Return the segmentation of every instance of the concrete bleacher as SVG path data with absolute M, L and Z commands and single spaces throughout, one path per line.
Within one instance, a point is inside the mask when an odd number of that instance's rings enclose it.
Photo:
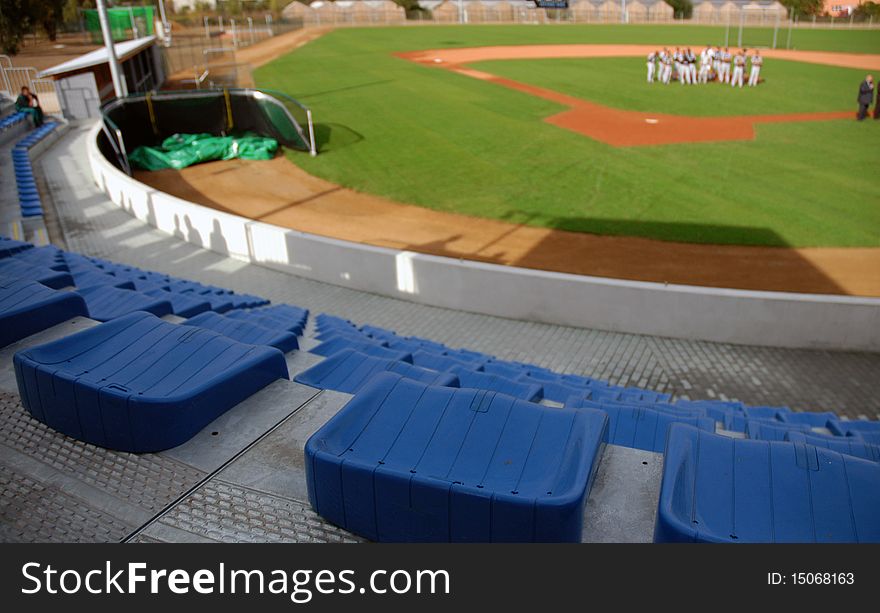
M 880 422 L 844 419 L 834 412 L 801 413 L 784 406 L 753 406 L 731 401 L 674 399 L 668 394 L 555 371 L 524 361 L 502 360 L 492 355 L 323 314 L 310 319 L 308 308 L 270 303 L 260 297 L 64 250 L 3 238 L 0 242 L 0 364 L 0 385 L 7 407 L 17 395 L 23 408 L 9 416 L 50 438 L 66 439 L 92 453 L 135 453 L 149 463 L 164 459 L 212 473 L 253 446 L 222 484 L 263 482 L 296 502 L 308 500 L 321 519 L 318 539 L 416 541 L 626 540 L 759 542 L 804 541 L 857 542 L 880 541 L 880 518 L 869 510 L 880 507 Z M 133 511 L 128 537 L 174 540 L 184 536 Z M 202 297 L 211 309 L 184 319 L 162 295 Z M 192 486 L 179 483 L 181 497 Z

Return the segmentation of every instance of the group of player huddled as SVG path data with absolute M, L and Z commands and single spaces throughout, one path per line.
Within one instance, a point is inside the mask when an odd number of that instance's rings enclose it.
M 742 88 L 746 65 L 750 60 L 750 71 L 747 85 L 752 88 L 758 84 L 763 58 L 757 49 L 750 57 L 747 50 L 743 49 L 733 55 L 727 47 L 709 47 L 704 49 L 698 58 L 690 48 L 676 48 L 672 53 L 668 48 L 650 53 L 647 57 L 647 82 L 651 84 L 655 81 L 667 84 L 676 79 L 683 85 L 704 84 L 712 81 Z

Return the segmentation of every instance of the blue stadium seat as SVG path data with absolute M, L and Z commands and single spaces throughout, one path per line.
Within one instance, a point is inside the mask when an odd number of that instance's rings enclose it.
M 840 419 L 838 415 L 832 412 L 797 412 L 792 411 L 781 413 L 777 418 L 786 423 L 794 423 L 805 424 L 812 427 L 826 427 L 829 421 L 836 421 Z
M 211 304 L 200 296 L 192 293 L 175 293 L 164 290 L 160 288 L 155 288 L 142 292 L 146 295 L 160 300 L 169 301 L 174 315 L 185 318 L 189 318 L 211 310 Z
M 296 376 L 294 380 L 300 383 L 321 389 L 330 389 L 351 394 L 355 394 L 377 374 L 387 371 L 397 373 L 405 377 L 433 386 L 459 386 L 458 378 L 450 373 L 439 373 L 404 362 L 365 355 L 353 350 L 348 349 L 337 353 Z
M 873 445 L 862 440 L 851 437 L 825 436 L 795 431 L 790 431 L 787 436 L 787 440 L 794 443 L 807 443 L 815 446 L 830 449 L 839 453 L 858 457 L 875 462 L 880 462 L 880 445 Z
M 288 378 L 284 355 L 275 348 L 238 343 L 214 332 L 195 327 L 171 324 L 146 313 L 134 313 L 53 342 L 21 351 L 14 356 L 15 373 L 23 405 L 38 420 L 71 437 L 100 446 L 130 452 L 155 452 L 182 444 L 220 415 L 278 378 Z
M 252 310 L 235 310 L 228 313 L 228 317 L 249 321 L 269 328 L 289 331 L 301 336 L 303 332 L 304 325 L 298 317 L 292 317 L 277 313 L 271 313 L 258 309 Z
M 23 241 L 19 241 L 11 238 L 0 236 L 0 259 L 6 258 L 21 252 L 25 250 L 34 248 L 32 244 Z
M 677 423 L 671 427 L 665 456 L 658 513 L 655 528 L 655 541 L 748 542 L 880 542 L 880 464 L 803 443 L 733 439 Z
M 543 397 L 543 389 L 540 384 L 517 381 L 493 374 L 477 371 L 464 367 L 454 367 L 449 371 L 457 376 L 461 387 L 465 387 L 498 392 L 522 400 L 533 402 L 539 402 Z
M 607 423 L 604 413 L 586 410 L 562 411 L 480 390 L 433 387 L 390 374 L 380 375 L 308 440 L 305 451 L 309 499 L 314 509 L 328 521 L 374 541 L 469 542 L 580 542 L 584 507 L 601 454 Z
M 86 300 L 90 318 L 104 322 L 138 311 L 143 311 L 160 317 L 165 315 L 172 314 L 172 306 L 169 300 L 150 296 L 131 290 L 120 289 L 107 285 L 99 285 L 80 289 L 76 292 Z
M 711 418 L 698 416 L 676 414 L 645 407 L 621 405 L 609 403 L 599 403 L 600 408 L 606 412 L 609 418 L 608 437 L 607 442 L 615 445 L 660 453 L 664 451 L 667 441 L 667 434 L 671 425 L 677 423 L 688 424 L 702 430 L 714 433 L 715 423 Z M 566 408 L 595 407 L 595 404 L 584 404 L 592 401 L 577 401 L 573 398 L 566 404 Z
M 33 265 L 26 262 L 19 261 L 14 256 L 0 260 L 0 278 L 14 278 L 39 282 L 48 287 L 55 289 L 60 289 L 66 287 L 70 287 L 74 285 L 73 279 L 69 272 L 56 270 L 49 267 Z
M 771 441 L 769 440 L 782 441 L 787 440 L 788 434 L 792 432 L 812 433 L 810 426 L 805 424 L 795 424 L 776 422 L 765 420 L 754 419 L 746 421 L 745 432 L 749 439 Z
M 0 348 L 77 316 L 87 317 L 88 313 L 84 299 L 75 293 L 50 289 L 38 282 L 14 279 L 0 279 Z
M 833 434 L 840 436 L 854 437 L 876 445 L 880 445 L 880 421 L 852 420 L 842 420 L 838 421 L 832 421 L 827 424 Z
M 363 341 L 355 341 L 348 339 L 337 337 L 324 342 L 308 351 L 313 354 L 328 357 L 347 349 L 355 350 L 366 355 L 388 359 L 412 363 L 413 359 L 412 355 L 406 352 L 392 350 L 376 342 L 366 339 Z
M 233 319 L 213 312 L 206 312 L 195 316 L 182 323 L 186 325 L 198 326 L 221 334 L 238 342 L 275 347 L 284 353 L 295 350 L 299 347 L 296 335 L 290 332 L 274 329 L 269 329 L 246 321 Z
M 98 285 L 107 285 L 121 289 L 125 289 L 132 290 L 136 289 L 134 283 L 130 280 L 119 278 L 113 275 L 102 272 L 86 271 L 77 272 L 73 270 L 71 273 L 76 287 L 81 289 L 87 287 Z
M 440 371 L 451 371 L 457 368 L 469 370 L 480 370 L 482 366 L 478 363 L 462 361 L 452 357 L 420 350 L 412 354 L 413 358 L 413 363 L 424 368 Z

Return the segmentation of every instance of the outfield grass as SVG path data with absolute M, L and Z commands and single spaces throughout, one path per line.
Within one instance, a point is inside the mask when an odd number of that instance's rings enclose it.
M 674 80 L 667 86 L 657 83 L 647 84 L 645 63 L 631 58 L 597 58 L 593 59 L 514 60 L 473 63 L 473 67 L 497 75 L 622 109 L 692 116 L 718 116 L 752 114 L 771 114 L 841 110 L 852 110 L 855 93 L 865 71 L 781 60 L 767 59 L 761 74 L 766 81 L 756 88 L 742 90 L 718 83 L 687 87 Z M 743 81 L 748 81 L 748 67 Z
M 724 33 L 720 28 L 645 26 L 474 26 L 338 30 L 256 71 L 257 85 L 287 92 L 313 108 L 322 153 L 317 158 L 288 153 L 306 171 L 351 188 L 434 209 L 570 230 L 708 243 L 810 246 L 880 246 L 880 183 L 876 173 L 880 122 L 841 121 L 760 125 L 755 142 L 615 148 L 540 121 L 563 109 L 553 103 L 488 83 L 395 58 L 393 51 L 459 46 L 580 42 L 682 44 L 701 45 Z M 762 90 L 698 92 L 672 84 L 659 94 L 644 83 L 644 61 L 620 60 L 621 73 L 594 68 L 607 60 L 542 60 L 527 80 L 559 79 L 558 89 L 631 108 L 661 111 L 705 106 L 697 96 L 713 96 L 712 112 L 744 114 L 794 110 L 855 110 L 855 95 L 861 73 L 767 60 L 767 84 Z M 880 31 L 795 31 L 795 44 L 803 48 L 880 52 Z M 494 62 L 500 70 L 522 70 L 527 62 Z M 597 71 L 591 79 L 558 77 L 556 73 L 580 74 L 580 70 Z M 576 91 L 580 87 L 592 88 L 593 95 Z M 644 97 L 619 91 L 644 92 Z

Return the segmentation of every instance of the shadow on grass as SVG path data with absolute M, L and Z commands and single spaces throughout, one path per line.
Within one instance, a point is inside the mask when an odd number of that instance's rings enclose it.
M 332 153 L 334 151 L 357 144 L 365 139 L 363 135 L 356 131 L 344 125 L 333 123 L 314 123 L 315 141 L 317 149 L 320 154 Z

